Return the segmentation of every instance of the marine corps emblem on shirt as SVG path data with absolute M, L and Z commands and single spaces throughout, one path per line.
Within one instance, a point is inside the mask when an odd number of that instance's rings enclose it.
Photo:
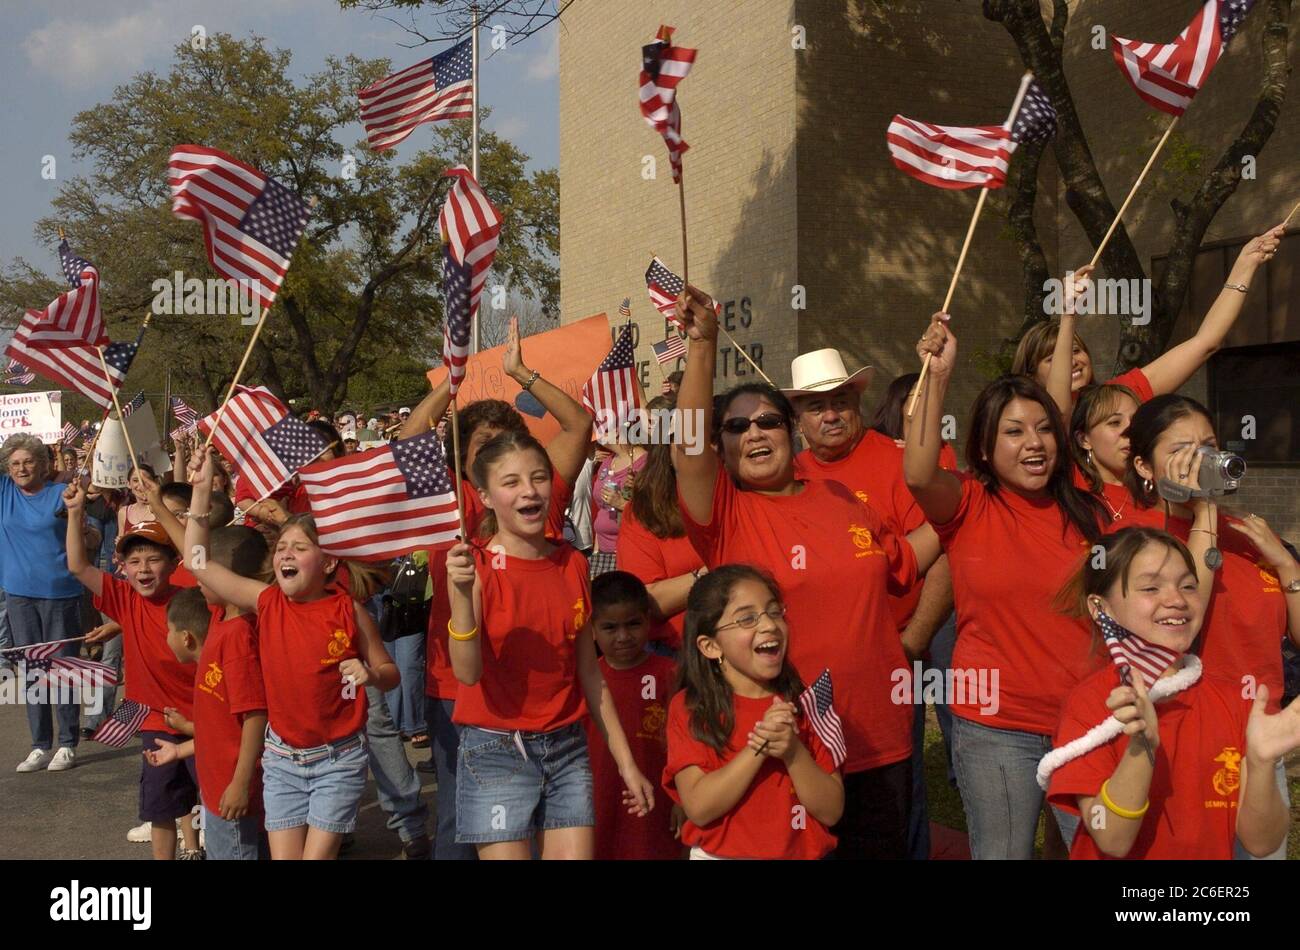
M 208 668 L 204 675 L 204 682 L 210 688 L 214 688 L 219 685 L 223 677 L 223 673 L 217 662 L 211 662 Z
M 1222 752 L 1212 761 L 1223 763 L 1223 767 L 1215 772 L 1212 781 L 1213 787 L 1218 794 L 1226 797 L 1236 792 L 1240 784 L 1240 763 L 1243 757 L 1242 753 L 1235 747 L 1225 747 Z
M 1259 575 L 1265 584 L 1264 592 L 1275 592 L 1280 590 L 1280 579 L 1277 574 L 1273 573 L 1270 566 L 1261 561 L 1256 563 Z
M 651 702 L 644 709 L 637 737 L 657 740 L 662 743 L 666 743 L 664 732 L 666 721 L 666 713 L 664 707 L 656 702 Z
M 335 664 L 341 661 L 344 654 L 350 649 L 351 638 L 346 631 L 337 628 L 333 633 L 327 645 L 328 658 L 323 658 L 320 662 L 325 665 Z
M 855 547 L 859 549 L 855 556 L 857 558 L 884 553 L 877 548 L 873 549 L 873 536 L 870 530 L 855 524 L 850 524 L 848 529 L 852 537 Z
M 869 504 L 869 497 L 867 492 L 860 490 L 855 490 L 854 495 L 865 504 Z

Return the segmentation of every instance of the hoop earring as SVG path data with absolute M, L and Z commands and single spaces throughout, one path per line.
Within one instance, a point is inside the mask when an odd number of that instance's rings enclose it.
M 1093 461 L 1093 452 L 1089 449 L 1086 453 L 1086 462 L 1089 467 L 1095 467 Z
M 1144 479 L 1142 483 L 1145 492 L 1148 494 L 1152 493 L 1155 487 L 1153 483 L 1150 479 Z

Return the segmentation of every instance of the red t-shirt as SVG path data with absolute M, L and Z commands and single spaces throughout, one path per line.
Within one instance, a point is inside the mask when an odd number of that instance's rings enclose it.
M 1160 736 L 1149 794 L 1150 806 L 1127 859 L 1232 859 L 1236 833 L 1240 764 L 1246 751 L 1245 734 L 1251 701 L 1243 699 L 1237 682 L 1208 672 L 1194 685 L 1156 704 Z M 1054 805 L 1078 815 L 1078 796 L 1098 796 L 1102 783 L 1110 779 L 1128 747 L 1128 737 L 1122 736 L 1058 768 L 1052 775 L 1048 795 Z M 1058 747 L 1081 736 L 1107 718 L 1106 698 L 1119 683 L 1117 670 L 1112 664 L 1084 680 L 1068 697 L 1054 744 Z M 1085 827 L 1092 816 L 1085 816 L 1070 852 L 1071 859 L 1105 859 Z M 1251 780 L 1273 782 L 1272 773 Z
M 1150 400 L 1154 397 L 1154 392 L 1148 379 L 1141 368 L 1135 368 L 1105 381 L 1105 385 L 1115 385 L 1124 386 L 1132 390 L 1137 397 L 1140 404 Z
M 596 820 L 594 856 L 596 860 L 674 860 L 682 857 L 682 845 L 674 839 L 670 826 L 670 809 L 657 807 L 645 818 L 629 815 L 622 801 L 624 783 L 599 729 L 589 716 L 586 723 Z M 674 684 L 676 669 L 672 659 L 648 654 L 638 666 L 624 670 L 614 670 L 602 657 L 600 665 L 634 759 L 642 774 L 652 781 L 662 774 L 667 762 L 667 708 Z
M 1062 701 L 1091 668 L 1089 627 L 1057 611 L 1052 602 L 1090 548 L 1087 541 L 1050 498 L 1028 499 L 1004 488 L 993 494 L 972 475 L 961 474 L 962 496 L 953 519 L 935 527 L 949 559 L 957 618 L 957 641 L 952 662 L 953 671 L 971 671 L 976 679 L 954 677 L 949 705 L 955 715 L 992 727 L 1050 735 L 1057 725 Z
M 796 477 L 812 480 L 834 480 L 846 486 L 859 498 L 877 510 L 892 530 L 904 536 L 926 523 L 924 513 L 906 485 L 902 469 L 903 450 L 891 437 L 869 428 L 849 455 L 833 462 L 821 461 L 807 448 L 796 457 Z M 909 622 L 919 600 L 924 579 L 922 574 L 904 595 L 889 595 L 890 608 L 901 633 Z M 955 473 L 957 466 L 954 450 L 944 442 L 940 448 L 939 466 Z
M 368 704 L 364 688 L 355 687 L 355 696 L 345 696 L 345 684 L 337 666 L 344 660 L 359 657 L 354 602 L 346 592 L 338 592 L 308 603 L 288 600 L 277 584 L 271 584 L 260 594 L 257 604 L 257 636 L 260 663 L 264 680 L 269 726 L 291 747 L 302 749 L 342 740 L 364 730 Z
M 1103 482 L 1100 498 L 1108 513 L 1108 522 L 1107 531 L 1116 530 L 1133 524 L 1138 506 L 1135 500 L 1125 485 Z M 1090 482 L 1080 468 L 1076 464 L 1072 469 L 1072 478 L 1074 486 L 1084 492 L 1092 493 Z
M 255 619 L 252 615 L 241 615 L 225 619 L 223 607 L 209 605 L 211 620 L 197 667 L 194 689 L 195 762 L 202 801 L 209 811 L 219 814 L 221 798 L 234 776 L 240 752 L 244 714 L 267 709 L 267 705 L 258 653 Z M 262 814 L 261 769 L 257 764 L 249 788 L 250 809 L 253 814 Z
M 1240 520 L 1221 513 L 1218 517 L 1216 545 L 1223 556 L 1223 564 L 1215 574 L 1213 592 L 1195 651 L 1217 675 L 1235 680 L 1240 691 L 1246 684 L 1245 677 L 1266 684 L 1269 690 L 1268 713 L 1277 713 L 1284 692 L 1282 641 L 1288 634 L 1288 611 L 1280 580 L 1245 536 L 1229 525 Z M 1137 509 L 1133 522 L 1166 530 L 1185 543 L 1189 542 L 1191 522 L 1183 518 L 1169 516 L 1167 528 L 1163 507 Z
M 616 565 L 618 569 L 634 574 L 646 585 L 692 573 L 705 565 L 688 537 L 659 538 L 638 521 L 630 505 L 624 509 L 616 549 Z M 654 625 L 648 639 L 665 642 L 676 651 L 681 645 L 684 625 L 685 611 L 681 609 L 661 623 Z
M 171 587 L 160 597 L 147 599 L 138 594 L 126 580 L 101 572 L 101 594 L 93 599 L 94 607 L 122 626 L 123 666 L 126 699 L 148 706 L 150 711 L 140 728 L 145 731 L 157 731 L 175 734 L 166 724 L 162 714 L 165 707 L 175 707 L 186 719 L 192 719 L 196 664 L 178 662 L 167 642 L 167 605 L 178 589 Z
M 476 561 L 481 587 L 482 603 L 479 642 L 482 652 L 482 676 L 474 686 L 460 685 L 453 717 L 456 723 L 488 729 L 545 733 L 570 725 L 586 715 L 586 706 L 577 672 L 576 641 L 591 615 L 587 559 L 563 542 L 548 557 L 533 560 L 476 551 Z M 497 556 L 504 560 L 504 567 L 492 567 Z
M 173 586 L 180 588 L 192 588 L 198 586 L 198 580 L 183 564 L 179 562 L 169 578 Z
M 895 671 L 908 668 L 886 594 L 906 592 L 916 579 L 916 563 L 912 548 L 888 529 L 879 514 L 836 481 L 808 481 L 797 495 L 771 495 L 739 490 L 719 463 L 709 525 L 696 524 L 682 505 L 688 535 L 710 569 L 728 563 L 750 563 L 771 573 L 782 590 L 790 632 L 789 659 L 805 681 L 812 682 L 825 668 L 831 670 L 836 710 L 843 724 L 848 755 L 843 771 L 853 773 L 907 759 L 911 753 L 913 708 L 891 701 Z
M 836 838 L 801 805 L 785 764 L 768 755 L 745 794 L 728 814 L 701 828 L 687 819 L 680 834 L 684 845 L 698 847 L 710 855 L 723 858 L 816 860 L 824 857 L 835 848 Z M 684 692 L 679 692 L 671 701 L 668 714 L 668 761 L 663 771 L 662 784 L 673 802 L 681 803 L 674 777 L 684 769 L 695 765 L 707 773 L 717 770 L 738 755 L 753 755 L 747 745 L 746 737 L 772 704 L 772 698 L 754 699 L 733 695 L 735 725 L 723 755 L 693 736 Z M 833 759 L 803 716 L 798 717 L 798 735 L 818 766 L 829 774 L 835 771 Z
M 447 548 L 429 550 L 429 573 L 432 580 L 433 594 L 426 640 L 426 662 L 425 691 L 427 696 L 449 701 L 456 700 L 460 685 L 451 668 L 447 646 L 448 642 L 447 625 L 451 615 L 445 565 Z M 565 511 L 568 506 L 570 495 L 569 486 L 552 466 L 552 490 L 545 531 L 547 539 L 557 543 L 563 541 Z M 477 491 L 468 480 L 462 480 L 462 497 L 465 508 L 466 528 L 472 538 L 476 536 L 486 510 L 482 504 Z

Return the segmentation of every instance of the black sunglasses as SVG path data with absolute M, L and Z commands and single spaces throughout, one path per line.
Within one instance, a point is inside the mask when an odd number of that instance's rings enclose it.
M 748 431 L 751 425 L 756 425 L 763 430 L 773 430 L 786 427 L 786 418 L 778 413 L 767 412 L 753 418 L 739 417 L 732 417 L 723 422 L 721 426 L 721 431 L 735 435 L 742 434 Z

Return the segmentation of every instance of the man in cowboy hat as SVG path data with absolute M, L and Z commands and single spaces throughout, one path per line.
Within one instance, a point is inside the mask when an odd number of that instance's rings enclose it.
M 828 348 L 797 356 L 791 365 L 792 387 L 783 391 L 795 408 L 797 425 L 807 447 L 796 458 L 796 478 L 838 481 L 876 510 L 895 533 L 933 532 L 906 486 L 902 471 L 902 448 L 892 435 L 866 427 L 861 410 L 862 395 L 872 379 L 873 369 L 867 365 L 849 375 L 839 350 Z M 909 662 L 924 657 L 932 640 L 952 612 L 953 603 L 947 557 L 942 555 L 906 594 L 891 598 L 890 604 Z M 908 833 L 910 856 L 915 859 L 929 856 L 928 820 L 925 805 L 924 768 L 920 754 L 924 738 L 924 703 L 916 704 L 918 729 L 914 733 L 912 805 Z

